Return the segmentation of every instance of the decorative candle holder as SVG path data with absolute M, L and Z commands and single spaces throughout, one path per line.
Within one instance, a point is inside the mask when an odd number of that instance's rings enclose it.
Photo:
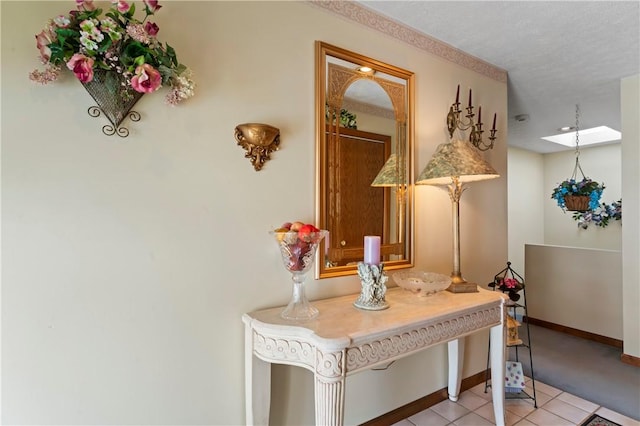
M 387 276 L 383 270 L 384 264 L 375 265 L 359 262 L 357 267 L 359 276 L 361 280 L 361 293 L 357 300 L 354 302 L 354 306 L 360 309 L 369 310 L 380 310 L 387 309 L 389 306 L 385 299 Z
M 483 123 L 481 119 L 481 107 L 478 108 L 478 116 L 476 124 L 473 121 L 475 115 L 473 111 L 474 107 L 472 104 L 472 89 L 469 90 L 469 100 L 464 117 L 461 116 L 460 101 L 460 84 L 457 88 L 456 101 L 451 106 L 446 121 L 451 139 L 456 129 L 463 131 L 470 130 L 469 141 L 471 144 L 481 151 L 485 151 L 493 148 L 496 137 L 496 122 L 497 114 L 494 113 L 492 130 L 490 130 L 489 143 L 483 141 L 482 135 L 485 131 L 483 129 Z M 466 117 L 466 122 L 463 118 Z

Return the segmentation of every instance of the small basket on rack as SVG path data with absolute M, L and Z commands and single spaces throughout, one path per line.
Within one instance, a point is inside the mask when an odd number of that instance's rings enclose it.
M 521 298 L 519 293 L 524 287 L 524 279 L 516 272 L 511 267 L 511 262 L 507 262 L 507 267 L 495 275 L 493 281 L 487 285 L 488 287 L 497 289 L 507 294 L 512 302 L 516 302 Z

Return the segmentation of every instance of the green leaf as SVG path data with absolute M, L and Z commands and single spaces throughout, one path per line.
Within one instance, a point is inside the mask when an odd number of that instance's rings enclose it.
M 80 35 L 79 31 L 76 31 L 72 29 L 62 28 L 56 28 L 55 33 L 56 31 L 58 38 L 71 38 L 75 37 L 79 38 L 81 36 Z
M 64 51 L 62 47 L 58 45 L 52 44 L 50 44 L 49 47 L 51 51 L 51 55 L 50 60 L 53 64 L 57 64 L 63 61 L 64 61 Z
M 178 65 L 177 57 L 174 48 L 172 48 L 167 42 L 166 45 L 166 51 L 169 56 L 170 57 L 172 62 L 174 65 Z
M 113 43 L 110 37 L 105 37 L 105 41 L 103 45 L 98 49 L 98 53 L 103 53 L 111 47 Z
M 162 77 L 162 84 L 165 85 L 169 82 L 174 73 L 172 69 L 166 66 L 162 65 L 161 65 L 157 68 L 160 73 Z
M 170 58 L 168 56 L 164 55 L 160 56 L 157 57 L 159 64 L 166 67 L 171 67 L 172 62 Z
M 107 13 L 106 12 L 106 16 L 111 18 L 118 23 L 121 28 L 126 28 L 126 22 L 121 19 L 121 15 L 118 13 L 117 13 L 111 9 L 111 11 Z
M 77 21 L 80 22 L 84 20 L 89 19 L 95 18 L 98 19 L 102 12 L 102 9 L 98 8 L 92 11 L 82 11 L 78 13 L 77 17 Z
M 106 64 L 102 61 L 99 61 L 95 62 L 95 66 L 96 64 L 98 68 L 108 71 L 112 69 Z
M 149 49 L 138 42 L 130 42 L 125 48 L 122 52 L 121 57 L 122 62 L 127 66 L 135 64 L 139 57 L 145 57 Z
M 116 93 L 120 85 L 120 81 L 116 72 L 107 72 L 106 75 L 104 84 L 110 93 Z
M 173 57 L 175 57 L 176 56 L 175 49 L 171 47 L 168 43 L 164 43 L 166 44 L 166 48 L 167 54 Z

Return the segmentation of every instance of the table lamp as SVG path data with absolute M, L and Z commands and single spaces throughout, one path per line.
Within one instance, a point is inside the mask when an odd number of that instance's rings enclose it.
M 389 157 L 372 182 L 370 186 L 379 187 L 391 187 L 399 185 L 406 185 L 406 180 L 402 170 L 400 170 L 397 160 L 397 155 L 393 152 Z
M 403 166 L 402 170 L 398 163 L 396 153 L 392 153 L 387 160 L 374 179 L 371 184 L 372 187 L 385 187 L 396 188 L 396 207 L 397 211 L 396 218 L 396 223 L 398 239 L 399 244 L 403 242 L 404 228 L 404 201 L 406 186 L 406 179 Z
M 453 271 L 451 275 L 452 283 L 447 290 L 454 293 L 466 293 L 478 291 L 476 283 L 467 282 L 462 276 L 460 270 L 460 248 L 459 201 L 462 193 L 466 188 L 464 184 L 471 182 L 497 178 L 499 174 L 483 158 L 479 151 L 468 142 L 459 140 L 454 140 L 447 143 L 440 144 L 433 156 L 419 176 L 416 181 L 416 185 L 447 185 L 452 203 L 453 229 Z

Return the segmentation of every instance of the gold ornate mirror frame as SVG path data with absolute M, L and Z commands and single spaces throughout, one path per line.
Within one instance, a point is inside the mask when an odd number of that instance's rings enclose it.
M 382 236 L 381 255 L 386 270 L 412 267 L 414 262 L 413 223 L 413 197 L 414 73 L 350 51 L 317 40 L 316 45 L 316 211 L 318 227 L 330 231 L 319 249 L 316 278 L 324 278 L 357 274 L 357 262 L 363 258 L 363 235 L 378 235 Z M 387 95 L 389 108 L 387 131 L 381 131 L 376 123 L 371 124 L 376 110 L 382 110 L 379 106 L 369 104 L 371 100 L 365 92 L 363 100 L 346 98 L 347 91 L 363 79 L 373 82 Z M 340 118 L 347 108 L 360 108 L 368 123 L 378 130 L 373 131 L 342 127 Z M 361 71 L 361 67 L 368 67 L 371 71 Z

